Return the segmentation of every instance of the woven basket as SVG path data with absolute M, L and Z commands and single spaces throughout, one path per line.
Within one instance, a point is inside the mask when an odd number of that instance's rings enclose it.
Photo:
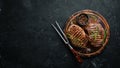
M 82 57 L 89 57 L 97 55 L 101 53 L 105 47 L 109 39 L 110 35 L 110 29 L 108 24 L 106 20 L 102 15 L 95 11 L 89 10 L 88 9 L 86 10 L 79 11 L 75 13 L 70 17 L 69 18 L 66 23 L 64 30 L 65 34 L 67 33 L 67 30 L 71 24 L 71 20 L 72 21 L 78 16 L 83 13 L 86 14 L 92 14 L 96 16 L 101 20 L 103 25 L 104 25 L 104 29 L 107 30 L 106 33 L 106 38 L 102 46 L 97 50 L 91 53 L 82 53 L 78 51 L 78 54 Z M 73 24 L 74 24 L 74 23 L 73 22 Z

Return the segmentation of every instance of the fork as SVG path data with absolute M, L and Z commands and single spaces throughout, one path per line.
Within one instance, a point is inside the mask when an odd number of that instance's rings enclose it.
M 55 23 L 57 26 L 56 28 L 55 25 L 51 24 L 52 26 L 61 38 L 63 41 L 69 48 L 76 58 L 79 63 L 82 63 L 83 61 L 78 53 L 71 45 L 68 39 L 63 31 L 57 21 L 55 21 Z

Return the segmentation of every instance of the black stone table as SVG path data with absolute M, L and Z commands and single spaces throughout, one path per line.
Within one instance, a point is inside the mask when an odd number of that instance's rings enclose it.
M 120 5 L 120 0 L 0 0 L 0 68 L 119 68 L 120 66 Z M 75 12 L 79 11 L 85 9 L 89 9 L 94 10 L 102 14 L 107 20 L 110 26 L 111 32 L 110 39 L 105 49 L 100 55 L 93 57 L 84 59 L 84 62 L 81 64 L 78 63 L 70 51 L 64 44 L 53 28 L 52 28 L 50 24 L 52 23 L 54 24 L 56 20 L 58 21 L 62 28 L 64 28 L 65 23 L 69 16 L 70 16 Z

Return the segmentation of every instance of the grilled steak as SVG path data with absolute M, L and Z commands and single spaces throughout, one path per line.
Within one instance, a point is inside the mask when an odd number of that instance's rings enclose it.
M 104 33 L 104 30 L 100 23 L 99 24 L 98 20 L 94 20 L 93 18 L 89 18 L 89 23 L 85 28 L 85 29 L 88 33 L 90 39 L 88 40 L 92 43 L 90 44 L 94 46 L 94 47 L 98 47 L 102 45 Z
M 77 25 L 73 24 L 74 25 L 70 25 L 68 29 L 67 34 L 68 35 L 71 42 L 74 46 L 79 47 L 85 47 L 88 41 L 88 40 L 85 33 L 83 29 Z

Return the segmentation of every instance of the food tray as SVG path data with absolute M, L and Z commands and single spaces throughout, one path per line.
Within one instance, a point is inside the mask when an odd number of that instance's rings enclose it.
M 89 45 L 89 42 L 86 46 L 86 47 L 91 49 L 91 52 L 85 52 L 86 49 L 84 49 L 81 47 L 76 47 L 71 41 L 74 41 L 69 39 L 74 49 L 76 50 L 81 57 L 89 57 L 97 55 L 101 53 L 105 47 L 109 39 L 110 35 L 110 29 L 108 23 L 104 17 L 102 15 L 95 11 L 91 10 L 87 10 L 89 9 L 85 10 L 79 11 L 75 13 L 71 16 L 69 18 L 66 22 L 66 24 L 64 30 L 64 31 L 68 38 L 68 34 L 67 36 L 68 32 L 68 30 L 71 25 L 77 25 L 84 30 L 86 29 L 83 29 L 87 27 L 83 25 L 79 25 L 77 22 L 77 17 L 81 15 L 81 14 L 85 14 L 88 15 L 88 20 L 91 19 L 92 19 L 92 15 L 94 19 L 95 16 L 97 20 L 98 20 L 100 21 L 96 23 L 99 23 L 101 25 L 104 30 L 105 31 L 101 32 L 105 34 L 103 36 L 104 38 L 102 42 L 102 45 L 98 47 L 94 47 L 90 44 L 92 43 L 91 41 Z M 89 34 L 86 33 L 88 36 L 89 38 Z M 89 20 L 88 23 L 90 23 Z

